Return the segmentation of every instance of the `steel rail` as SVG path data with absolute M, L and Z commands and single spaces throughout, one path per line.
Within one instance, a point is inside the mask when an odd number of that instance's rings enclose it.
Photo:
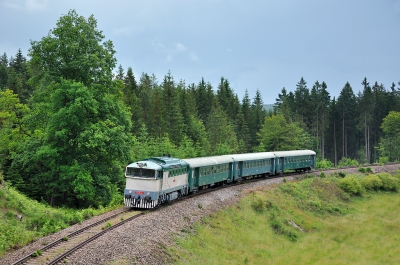
M 41 251 L 43 252 L 48 250 L 64 242 L 65 242 L 65 237 L 70 238 L 82 233 L 83 232 L 93 227 L 105 222 L 118 216 L 131 210 L 131 209 L 128 208 L 120 212 L 100 220 L 94 223 L 84 227 L 76 231 L 69 234 L 64 237 L 54 241 L 53 242 L 48 244 L 42 248 L 33 252 L 13 263 L 11 264 L 14 265 L 18 265 L 23 264 L 34 257 L 34 254 L 38 252 L 36 251 Z

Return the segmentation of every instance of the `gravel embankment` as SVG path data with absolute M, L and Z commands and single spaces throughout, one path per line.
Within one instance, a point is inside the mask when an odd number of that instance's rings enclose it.
M 185 234 L 184 230 L 190 230 L 190 226 L 199 221 L 204 217 L 225 207 L 235 204 L 244 191 L 254 190 L 258 187 L 280 183 L 282 182 L 282 178 L 276 178 L 274 179 L 266 179 L 258 182 L 233 186 L 222 190 L 218 192 L 209 193 L 182 201 L 178 201 L 171 205 L 162 208 L 157 211 L 142 216 L 129 223 L 115 229 L 89 244 L 67 258 L 67 264 L 165 264 L 170 261 L 163 251 L 163 247 L 168 247 L 175 244 L 174 238 Z M 0 259 L 0 264 L 10 264 L 15 261 L 31 252 L 43 247 L 42 242 L 49 242 L 62 237 L 78 228 L 80 225 L 76 225 L 47 237 L 41 239 L 33 243 L 26 247 L 6 255 Z M 375 172 L 388 172 L 393 173 L 399 170 L 399 165 L 371 166 Z M 358 168 L 340 169 L 348 173 L 353 173 L 358 172 Z M 85 222 L 84 224 L 91 222 L 100 217 L 95 217 Z M 286 177 L 287 181 L 293 179 L 293 177 Z M 331 174 L 328 170 L 324 173 Z

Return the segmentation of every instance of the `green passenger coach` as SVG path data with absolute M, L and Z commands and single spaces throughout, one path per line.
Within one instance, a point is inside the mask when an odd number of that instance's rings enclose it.
M 227 183 L 229 183 L 233 181 L 232 175 L 233 159 L 229 157 L 219 156 L 212 157 L 205 157 L 197 158 L 181 159 L 189 165 L 189 174 L 188 178 L 189 186 L 189 192 L 195 192 L 203 188 L 207 188 L 208 186 L 216 184 L 221 185 Z
M 293 170 L 297 172 L 302 172 L 309 171 L 315 167 L 316 159 L 316 152 L 309 150 L 296 150 L 294 151 L 283 151 L 273 152 L 276 157 L 276 173 L 281 173 L 287 170 Z

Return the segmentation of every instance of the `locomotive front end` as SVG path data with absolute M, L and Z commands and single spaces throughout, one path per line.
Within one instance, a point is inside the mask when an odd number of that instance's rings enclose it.
M 140 208 L 152 208 L 156 207 L 159 203 L 159 195 L 161 187 L 161 177 L 162 167 L 159 165 L 151 161 L 142 161 L 129 164 L 126 168 L 125 174 L 126 180 L 126 186 L 124 192 L 124 204 L 129 207 Z

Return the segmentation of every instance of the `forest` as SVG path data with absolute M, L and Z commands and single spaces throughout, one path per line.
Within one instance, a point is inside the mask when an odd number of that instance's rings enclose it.
M 158 80 L 154 74 L 143 73 L 135 78 L 132 68 L 118 66 L 112 41 L 106 40 L 93 15 L 88 18 L 78 15 L 75 10 L 70 10 L 67 15 L 62 16 L 48 35 L 37 41 L 31 41 L 31 47 L 26 56 L 19 50 L 10 58 L 5 52 L 0 58 L 0 169 L 5 181 L 31 198 L 53 206 L 63 206 L 80 208 L 92 206 L 97 207 L 114 203 L 119 200 L 124 186 L 124 168 L 128 163 L 144 158 L 166 154 L 181 158 L 279 150 L 311 149 L 317 152 L 319 163 L 333 166 L 349 163 L 384 163 L 400 160 L 400 81 L 397 88 L 394 81 L 388 90 L 377 82 L 369 82 L 366 77 L 355 86 L 361 90 L 355 93 L 350 83 L 345 83 L 338 98 L 330 97 L 327 83 L 316 81 L 310 88 L 302 77 L 291 92 L 284 88 L 278 94 L 272 111 L 267 112 L 263 107 L 262 90 L 257 90 L 256 95 L 249 95 L 247 91 L 242 99 L 237 96 L 227 78 L 222 77 L 216 88 L 199 76 L 199 83 L 186 84 L 184 79 L 175 79 L 171 72 L 166 73 L 162 80 Z

